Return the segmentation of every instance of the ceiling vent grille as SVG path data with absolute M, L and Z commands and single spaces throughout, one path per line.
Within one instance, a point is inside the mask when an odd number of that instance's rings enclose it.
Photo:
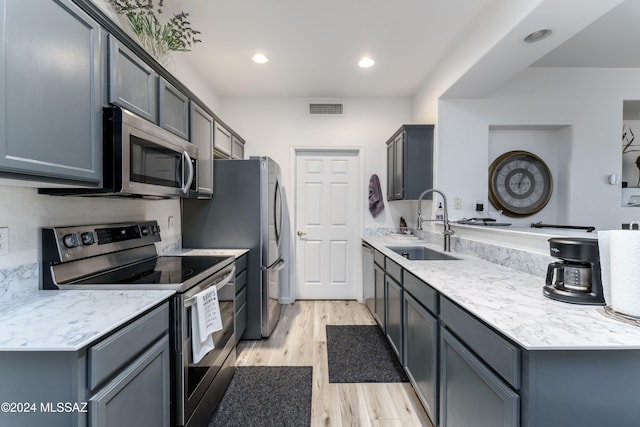
M 309 103 L 309 115 L 344 115 L 344 105 L 341 103 Z

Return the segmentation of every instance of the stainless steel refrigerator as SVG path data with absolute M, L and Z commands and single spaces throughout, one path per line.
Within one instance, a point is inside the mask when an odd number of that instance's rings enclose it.
M 280 317 L 281 307 L 279 301 L 279 271 L 286 265 L 281 253 L 283 214 L 279 164 L 267 157 L 252 157 L 246 160 L 214 160 L 214 192 L 211 200 L 183 199 L 182 224 L 183 248 L 206 248 L 249 249 L 247 261 L 247 327 L 242 339 L 259 339 L 270 336 Z

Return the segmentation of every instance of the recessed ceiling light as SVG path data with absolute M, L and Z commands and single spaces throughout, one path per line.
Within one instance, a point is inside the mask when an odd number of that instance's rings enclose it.
M 363 57 L 358 63 L 359 67 L 364 68 L 368 68 L 372 67 L 375 63 L 375 62 L 372 58 L 368 57 Z
M 256 53 L 256 54 L 252 56 L 252 60 L 256 63 L 261 64 L 267 63 L 269 60 L 264 54 L 260 53 Z
M 533 32 L 527 35 L 523 40 L 525 43 L 530 44 L 536 43 L 546 39 L 552 34 L 552 30 L 550 29 L 542 29 Z

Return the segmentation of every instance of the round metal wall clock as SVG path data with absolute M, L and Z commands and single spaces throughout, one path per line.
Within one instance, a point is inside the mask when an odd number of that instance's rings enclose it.
M 513 217 L 520 217 L 529 216 L 541 210 L 549 202 L 552 192 L 553 184 L 551 172 L 543 160 L 530 152 L 517 150 L 504 153 L 493 161 L 489 168 L 489 200 L 498 210 L 502 210 L 504 214 Z

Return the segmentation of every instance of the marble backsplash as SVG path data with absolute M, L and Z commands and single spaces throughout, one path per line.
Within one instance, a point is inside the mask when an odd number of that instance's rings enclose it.
M 452 251 L 468 255 L 510 268 L 540 277 L 545 278 L 548 264 L 555 260 L 550 256 L 542 255 L 525 251 L 467 239 L 454 235 L 451 238 L 451 247 Z M 413 230 L 412 228 L 411 232 L 418 237 L 428 243 L 440 246 L 443 244 L 443 237 L 441 233 L 427 230 Z M 398 233 L 398 229 L 388 228 L 368 228 L 364 230 L 364 235 L 368 237 L 378 237 L 394 233 Z
M 15 298 L 18 298 L 36 291 L 40 288 L 40 262 L 34 262 L 6 268 L 0 268 L 0 308 L 5 304 Z M 181 249 L 181 237 L 159 242 L 156 246 L 157 250 L 160 255 L 171 253 L 175 253 Z

